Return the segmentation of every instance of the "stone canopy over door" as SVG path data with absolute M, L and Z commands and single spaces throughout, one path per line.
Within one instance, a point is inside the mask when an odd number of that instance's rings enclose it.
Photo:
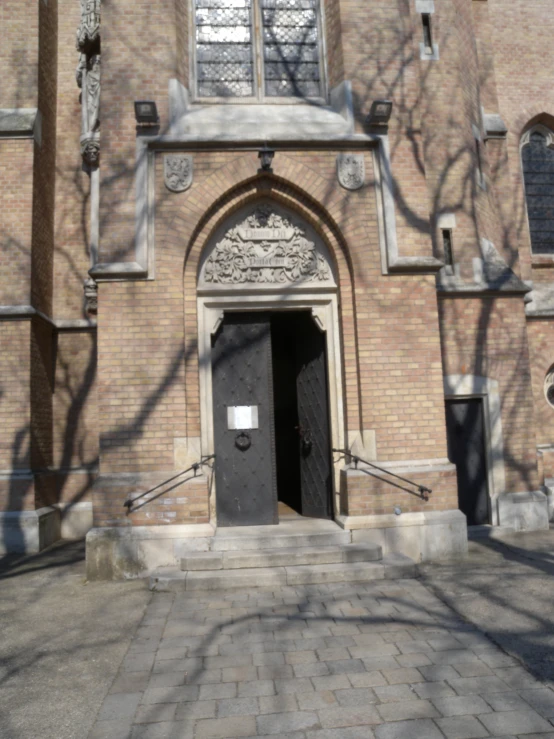
M 338 511 L 333 495 L 335 488 L 331 448 L 343 444 L 342 375 L 338 353 L 338 311 L 334 270 L 328 250 L 316 231 L 295 214 L 270 201 L 261 201 L 240 210 L 218 228 L 205 251 L 200 267 L 198 285 L 203 452 L 216 454 L 215 492 L 211 501 L 211 511 L 219 526 L 278 523 L 277 500 L 284 501 L 302 515 L 328 518 Z

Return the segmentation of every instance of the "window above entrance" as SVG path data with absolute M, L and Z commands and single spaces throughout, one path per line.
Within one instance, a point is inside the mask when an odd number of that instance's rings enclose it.
M 194 9 L 195 59 L 196 94 L 198 98 L 259 100 L 285 98 L 324 98 L 324 79 L 322 62 L 320 0 L 192 0 Z

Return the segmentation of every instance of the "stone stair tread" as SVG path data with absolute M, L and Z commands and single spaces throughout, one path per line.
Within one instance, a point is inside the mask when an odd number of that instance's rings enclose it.
M 199 570 L 208 569 L 212 570 L 246 568 L 256 568 L 295 565 L 310 565 L 360 561 L 376 561 L 382 559 L 382 550 L 380 546 L 365 544 L 342 543 L 337 545 L 293 547 L 281 547 L 269 549 L 251 550 L 237 550 L 198 552 L 187 553 L 181 560 L 181 570 Z
M 365 582 L 384 579 L 411 578 L 417 576 L 417 567 L 413 560 L 403 555 L 389 554 L 379 562 L 357 562 L 315 565 L 283 566 L 264 568 L 249 568 L 230 570 L 221 570 L 183 571 L 175 567 L 158 568 L 150 577 L 150 589 L 157 591 L 174 591 L 217 590 L 250 587 L 272 587 L 319 584 L 342 582 Z

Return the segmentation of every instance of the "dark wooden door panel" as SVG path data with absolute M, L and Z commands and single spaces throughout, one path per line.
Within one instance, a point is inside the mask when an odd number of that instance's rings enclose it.
M 446 410 L 448 449 L 449 460 L 457 466 L 459 508 L 466 515 L 468 525 L 480 525 L 490 523 L 488 482 L 487 478 L 486 451 L 482 399 L 450 400 L 446 402 Z
M 302 501 L 302 515 L 320 518 L 332 518 L 331 494 L 332 490 L 328 396 L 326 366 L 325 335 L 321 333 L 314 323 L 310 313 L 305 312 L 298 315 L 296 338 L 297 383 L 301 495 Z
M 218 526 L 260 525 L 277 523 L 277 496 L 275 466 L 270 319 L 268 313 L 248 314 L 228 313 L 213 342 L 212 359 L 213 383 L 216 501 Z M 228 408 L 244 406 L 257 409 L 257 428 L 229 428 Z

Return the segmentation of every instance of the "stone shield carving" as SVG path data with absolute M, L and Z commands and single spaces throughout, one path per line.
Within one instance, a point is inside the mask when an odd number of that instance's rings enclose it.
M 365 161 L 363 153 L 340 153 L 337 158 L 337 174 L 339 182 L 345 189 L 352 190 L 360 189 L 365 184 Z
M 186 190 L 191 186 L 193 177 L 193 159 L 191 155 L 179 154 L 169 154 L 164 156 L 164 174 L 165 184 L 168 189 L 173 192 L 182 192 Z
M 225 235 L 216 245 L 205 264 L 204 278 L 207 283 L 227 284 L 250 283 L 275 283 L 320 282 L 331 279 L 330 269 L 326 260 L 317 250 L 313 241 L 309 240 L 304 229 L 287 218 L 274 212 L 270 206 L 259 206 L 241 223 L 227 231 Z

